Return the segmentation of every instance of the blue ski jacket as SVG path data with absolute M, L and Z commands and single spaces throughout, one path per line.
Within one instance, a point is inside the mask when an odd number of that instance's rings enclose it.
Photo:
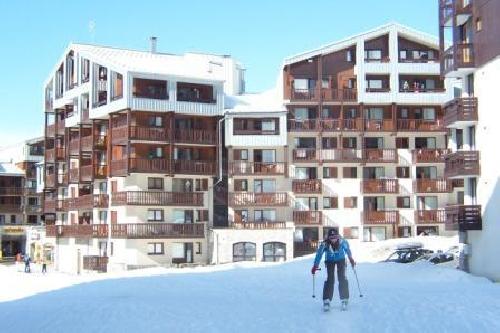
M 324 253 L 326 253 L 325 262 L 333 262 L 345 260 L 345 255 L 352 256 L 348 241 L 344 239 L 340 239 L 340 244 L 338 250 L 334 250 L 327 241 L 323 241 L 317 251 L 314 262 L 314 266 L 319 266 Z

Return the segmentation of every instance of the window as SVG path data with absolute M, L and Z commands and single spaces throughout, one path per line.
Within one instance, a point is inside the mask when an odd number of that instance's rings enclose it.
M 343 178 L 357 178 L 357 167 L 343 167 Z
M 338 176 L 338 168 L 336 167 L 323 167 L 323 178 L 337 178 Z
M 276 212 L 275 210 L 267 209 L 265 210 L 255 210 L 254 213 L 254 221 L 257 222 L 268 222 L 268 221 L 272 222 L 276 221 Z
M 111 100 L 115 100 L 120 99 L 123 97 L 123 78 L 122 74 L 112 71 L 111 72 Z
M 434 166 L 431 166 L 427 167 L 416 167 L 416 178 L 419 179 L 436 179 L 437 177 L 437 168 Z
M 107 192 L 107 182 L 100 182 L 98 186 L 99 186 L 99 192 L 102 194 L 106 194 Z
M 323 200 L 323 208 L 326 209 L 331 209 L 338 208 L 338 197 L 324 197 Z
M 14 223 L 12 224 L 16 223 L 16 215 L 11 215 L 10 218 L 10 223 Z
M 277 242 L 271 242 L 269 243 L 264 243 L 263 246 L 263 261 L 268 262 L 278 262 L 285 261 L 286 259 L 286 245 L 285 243 Z
M 276 162 L 276 154 L 275 150 L 265 149 L 266 150 L 256 149 L 255 148 L 253 156 L 254 158 L 254 162 L 263 163 L 272 163 Z
M 359 237 L 359 231 L 358 227 L 344 227 L 343 232 L 343 237 L 347 239 L 358 239 Z
M 344 208 L 357 208 L 357 197 L 344 197 Z
M 357 147 L 357 138 L 355 137 L 346 137 L 342 138 L 342 147 L 345 149 L 356 149 Z
M 397 178 L 410 178 L 410 168 L 408 167 L 396 167 L 396 170 Z
M 239 118 L 233 120 L 233 135 L 256 135 L 260 134 L 273 135 L 279 135 L 279 118 L 265 119 L 248 118 L 246 119 Z
M 406 196 L 402 197 L 397 197 L 397 208 L 409 208 L 411 207 L 411 203 L 410 198 L 409 196 Z
M 234 190 L 237 191 L 248 191 L 248 181 L 245 179 L 235 179 L 234 182 Z
M 266 180 L 261 179 L 258 179 L 254 180 L 254 192 L 259 193 L 269 193 L 276 192 L 275 187 L 276 189 L 276 184 L 275 180 L 269 179 L 264 179 Z
M 396 140 L 396 148 L 399 149 L 408 149 L 409 147 L 409 138 L 407 137 L 397 137 Z
M 353 54 L 352 50 L 347 50 L 346 53 L 346 61 L 348 62 L 352 62 L 353 60 Z
M 383 81 L 380 79 L 368 79 L 367 82 L 367 88 L 370 89 L 382 89 L 383 85 Z
M 160 221 L 164 221 L 164 211 L 161 209 L 149 209 L 148 212 L 148 221 L 154 221 L 156 222 Z
M 294 178 L 297 179 L 317 179 L 316 167 L 298 167 L 296 168 L 295 169 L 295 173 Z
M 364 167 L 363 170 L 363 178 L 366 179 L 379 179 L 384 177 L 385 175 L 385 168 L 383 167 Z
M 208 222 L 209 218 L 209 214 L 208 210 L 197 210 L 196 213 L 197 216 L 196 219 L 197 222 Z
M 196 254 L 202 254 L 202 243 L 200 242 L 196 242 Z
M 322 79 L 321 84 L 321 88 L 326 89 L 328 89 L 330 85 L 330 83 L 328 79 Z
M 384 141 L 382 137 L 368 137 L 370 138 L 365 138 L 364 144 L 366 149 L 383 149 L 384 147 Z
M 365 118 L 369 120 L 383 120 L 384 113 L 384 109 L 382 108 L 369 108 L 365 109 Z
M 365 60 L 372 61 L 377 60 L 381 60 L 382 58 L 382 51 L 380 50 L 365 50 L 364 52 Z
M 325 149 L 333 149 L 337 148 L 337 138 L 335 137 L 326 137 L 322 138 L 322 148 Z
M 5 222 L 5 215 L 0 215 L 0 224 L 4 224 Z
M 155 177 L 148 177 L 148 189 L 163 190 L 164 188 L 164 182 L 163 178 Z
M 264 132 L 275 132 L 276 130 L 276 122 L 273 120 L 263 120 L 261 124 L 263 133 Z
M 87 59 L 82 58 L 81 78 L 82 83 L 84 83 L 89 81 L 90 67 L 90 61 Z
M 234 221 L 237 223 L 245 223 L 249 222 L 248 214 L 248 210 L 235 210 L 235 211 Z
M 192 83 L 186 82 L 177 82 L 177 100 L 180 101 L 194 102 L 203 103 L 215 103 L 214 93 L 215 93 L 214 87 L 212 85 Z
M 305 211 L 314 210 L 318 210 L 318 199 L 315 197 L 296 197 L 295 200 L 295 208 L 296 210 Z
M 107 222 L 107 211 L 99 211 L 99 222 L 102 224 L 106 224 Z
M 436 149 L 436 138 L 432 137 L 418 137 L 416 138 L 415 139 L 415 148 L 418 149 Z
M 233 260 L 234 262 L 243 261 L 255 261 L 256 259 L 256 245 L 255 243 L 247 242 L 241 242 L 233 244 Z
M 208 179 L 196 179 L 195 182 L 195 191 L 208 191 Z
M 151 159 L 158 158 L 162 158 L 163 156 L 163 151 L 162 147 L 158 147 L 150 149 L 148 157 Z
M 163 80 L 154 80 L 137 78 L 133 78 L 133 97 L 139 98 L 143 98 L 164 100 L 168 100 L 167 85 L 167 81 Z
M 164 243 L 160 242 L 158 243 L 148 243 L 148 255 L 155 255 L 164 254 Z
M 429 121 L 435 121 L 436 119 L 436 110 L 433 108 L 424 108 L 423 111 L 423 119 Z
M 477 17 L 476 20 L 476 32 L 478 32 L 482 31 L 483 26 L 482 23 L 482 19 L 481 17 Z
M 417 197 L 417 205 L 418 205 L 417 209 L 420 210 L 436 210 L 438 207 L 438 200 L 437 196 L 421 196 Z
M 148 121 L 148 125 L 151 127 L 161 127 L 162 125 L 162 117 L 158 116 L 151 116 L 153 117 L 149 117 Z
M 175 209 L 173 212 L 174 219 L 174 223 L 185 224 L 194 223 L 194 214 L 193 210 L 179 210 Z
M 234 160 L 248 160 L 248 150 L 244 149 L 235 149 L 233 152 L 233 156 Z
M 302 91 L 307 90 L 314 89 L 316 85 L 316 81 L 312 79 L 294 79 L 293 84 L 294 90 L 297 91 Z

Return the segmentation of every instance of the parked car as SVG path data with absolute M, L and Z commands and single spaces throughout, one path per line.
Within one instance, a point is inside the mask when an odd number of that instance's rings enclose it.
M 433 252 L 432 250 L 424 249 L 421 244 L 407 244 L 399 245 L 394 252 L 389 255 L 389 256 L 384 262 L 409 263 L 416 260 L 423 259 L 429 259 Z
M 456 258 L 458 258 L 459 253 L 458 250 L 458 246 L 454 246 L 444 252 L 442 251 L 438 251 L 432 255 L 431 256 L 428 260 L 432 263 L 437 264 L 452 261 Z

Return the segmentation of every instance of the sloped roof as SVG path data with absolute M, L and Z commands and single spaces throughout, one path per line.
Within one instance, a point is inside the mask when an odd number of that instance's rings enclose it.
M 387 34 L 390 30 L 395 29 L 398 33 L 400 35 L 411 40 L 430 46 L 435 47 L 439 47 L 439 41 L 437 37 L 414 29 L 398 23 L 396 22 L 390 22 L 368 31 L 345 38 L 345 39 L 324 45 L 316 49 L 301 53 L 285 58 L 284 65 L 290 64 L 305 60 L 318 55 L 331 53 L 348 47 L 356 43 L 359 38 L 368 39 L 376 38 L 381 35 Z
M 233 96 L 229 95 L 225 96 L 225 111 L 229 113 L 240 113 L 247 112 L 245 113 L 258 112 L 275 112 L 286 111 L 286 108 L 284 107 L 280 92 L 279 92 L 277 88 L 258 93 L 248 93 L 246 94 Z
M 0 162 L 0 176 L 24 176 L 24 171 L 18 168 L 15 164 L 6 162 Z

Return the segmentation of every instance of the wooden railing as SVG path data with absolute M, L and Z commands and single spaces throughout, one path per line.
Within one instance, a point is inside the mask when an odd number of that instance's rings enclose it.
M 55 160 L 55 148 L 50 148 L 52 149 L 46 149 L 45 152 L 45 161 L 48 162 L 54 162 Z
M 64 120 L 60 120 L 62 121 L 57 122 L 56 127 L 56 134 L 60 135 L 64 135 L 65 127 L 65 122 Z
M 80 181 L 87 182 L 92 181 L 93 175 L 93 166 L 91 165 L 83 165 L 85 166 L 80 166 L 79 171 L 80 169 Z
M 251 221 L 249 222 L 233 222 L 230 224 L 230 228 L 235 229 L 261 230 L 266 229 L 285 229 L 286 227 L 286 222 L 282 221 Z
M 71 225 L 47 225 L 46 228 L 47 237 L 70 238 L 68 237 L 83 238 L 104 238 L 108 237 L 108 225 L 104 224 L 73 224 Z
M 377 193 L 386 194 L 394 194 L 399 193 L 399 186 L 398 179 L 363 179 L 361 183 L 361 192 L 365 194 L 373 194 Z
M 395 131 L 395 125 L 393 120 L 391 119 L 365 119 L 364 124 L 364 130 L 370 132 L 391 131 Z
M 203 144 L 215 145 L 217 142 L 217 134 L 215 130 L 204 130 L 187 129 L 183 130 L 175 130 L 175 141 L 180 143 Z
M 445 131 L 445 126 L 444 128 L 443 120 L 439 119 L 435 120 L 411 119 L 397 119 L 397 131 L 416 131 L 420 132 Z
M 448 206 L 445 208 L 446 214 L 446 225 L 447 229 L 464 231 L 469 230 L 482 230 L 481 205 L 454 205 L 452 206 Z
M 129 161 L 129 172 L 164 173 L 170 173 L 170 160 L 163 158 L 147 159 L 149 158 L 130 158 Z
M 322 161 L 327 162 L 341 162 L 356 163 L 362 160 L 362 149 L 322 149 L 320 152 L 320 157 Z
M 205 223 L 189 223 L 185 224 L 173 223 L 139 223 L 135 224 L 111 224 L 112 238 L 146 239 L 167 238 L 175 239 L 184 238 L 205 238 Z
M 447 179 L 416 179 L 413 184 L 413 189 L 415 193 L 448 193 L 452 191 L 451 181 Z
M 129 191 L 125 192 L 116 192 L 112 194 L 112 200 L 111 204 L 114 206 L 119 205 L 126 205 L 163 206 L 203 206 L 204 202 L 204 198 L 203 193 L 197 192 L 164 192 L 142 191 Z
M 287 163 L 283 162 L 256 162 L 238 161 L 234 161 L 229 163 L 229 170 L 230 174 L 235 175 L 283 175 L 286 173 Z
M 316 252 L 319 246 L 320 241 L 306 241 L 304 242 L 294 242 L 294 257 L 297 257 L 309 254 L 314 253 Z
M 444 126 L 448 126 L 452 125 L 456 122 L 463 121 L 478 121 L 478 103 L 476 97 L 470 97 L 468 98 L 456 98 L 446 103 L 444 109 L 445 113 L 444 118 Z
M 450 152 L 448 149 L 416 149 L 412 151 L 412 157 L 413 163 L 444 163 L 446 155 Z
M 92 144 L 92 140 L 93 140 L 92 136 L 83 136 L 85 137 L 81 137 L 81 150 L 84 151 L 92 151 L 93 149 Z
M 107 272 L 108 257 L 95 255 L 83 255 L 83 269 L 85 270 L 89 270 L 101 272 Z
M 313 101 L 318 99 L 319 98 L 319 94 L 318 89 L 314 88 L 308 89 L 296 89 L 292 88 L 291 91 L 291 100 L 305 100 L 305 101 L 309 100 Z
M 443 209 L 439 209 L 435 210 L 419 210 L 415 211 L 415 223 L 420 224 L 429 223 L 433 224 L 434 223 L 444 223 L 446 220 L 446 211 Z
M 55 187 L 56 181 L 56 175 L 54 174 L 48 174 L 50 175 L 46 175 L 45 180 L 45 186 L 48 187 L 52 188 Z
M 445 170 L 445 177 L 469 176 L 480 175 L 479 152 L 477 151 L 459 151 L 452 154 L 446 155 Z
M 55 150 L 56 159 L 59 160 L 64 160 L 65 158 L 65 149 L 62 147 L 56 147 Z
M 0 196 L 20 196 L 24 194 L 24 188 L 22 187 L 0 187 Z
M 129 159 L 125 158 L 123 159 L 111 160 L 110 167 L 111 165 L 111 175 L 114 176 L 123 176 L 128 174 L 128 160 Z
M 100 208 L 107 208 L 109 204 L 109 198 L 107 194 L 89 194 L 87 195 L 83 195 L 78 197 L 72 198 L 67 199 L 68 209 L 72 210 L 85 209 L 91 209 L 95 207 Z
M 43 203 L 43 207 L 44 213 L 55 213 L 56 203 L 55 199 L 52 199 L 46 198 Z
M 343 119 L 342 122 L 342 130 L 347 131 L 362 131 L 364 127 L 363 124 L 363 122 L 361 118 L 355 118 L 351 119 Z
M 73 168 L 69 170 L 69 182 L 74 183 L 78 183 L 79 181 L 79 169 L 77 168 Z
M 21 204 L 0 204 L 0 212 L 5 213 L 21 213 L 22 211 L 22 209 Z
M 46 128 L 46 136 L 49 137 L 54 137 L 55 135 L 55 124 L 50 124 L 52 125 L 47 125 Z
M 322 123 L 321 119 L 303 119 L 305 120 L 290 119 L 288 122 L 288 127 L 289 131 L 318 131 L 321 129 L 321 125 Z
M 365 211 L 361 213 L 362 217 L 363 224 L 399 224 L 399 211 L 385 210 L 387 211 Z
M 322 96 L 323 100 L 328 101 L 356 101 L 357 99 L 357 90 L 355 89 L 344 88 L 344 89 L 322 88 L 321 91 Z
M 321 129 L 325 131 L 338 131 L 342 130 L 342 123 L 341 119 L 321 119 Z
M 155 141 L 168 141 L 170 138 L 170 131 L 163 127 L 157 127 L 135 126 L 130 126 L 130 139 L 140 140 Z M 122 135 L 126 139 L 126 125 L 123 130 L 120 128 L 121 131 L 125 131 L 124 135 L 123 133 L 117 133 L 120 139 Z
M 196 160 L 173 160 L 173 173 L 179 174 L 214 175 L 216 172 L 216 161 Z
M 363 150 L 363 158 L 366 162 L 375 163 L 397 163 L 397 158 L 398 158 L 396 149 L 368 149 L 368 148 Z
M 272 193 L 265 193 L 243 192 L 236 193 L 229 193 L 229 199 L 230 205 L 235 206 L 288 206 L 288 193 L 284 192 Z
M 321 193 L 322 191 L 322 183 L 321 179 L 294 179 L 292 182 L 292 188 L 293 192 L 298 193 L 305 193 L 309 194 L 314 193 Z
M 80 140 L 81 139 L 77 138 L 69 141 L 69 154 L 72 155 L 77 155 L 79 154 Z
M 442 65 L 441 67 L 444 75 L 450 72 L 455 71 L 461 68 L 471 68 L 475 67 L 475 62 L 474 47 L 472 43 L 457 43 L 448 48 L 444 53 L 442 57 Z
M 293 211 L 293 220 L 295 224 L 304 224 L 308 225 L 312 224 L 317 225 L 321 225 L 323 220 L 322 217 L 322 212 L 320 211 Z
M 129 138 L 129 133 L 128 128 L 125 124 L 125 126 L 114 127 L 111 129 L 112 143 L 113 144 L 117 144 L 126 142 Z M 143 134 L 147 137 L 149 137 L 150 132 L 149 134 L 148 132 L 144 133 L 141 130 L 140 136 Z M 134 138 L 136 137 L 132 137 L 132 132 L 130 136 L 130 138 Z M 135 134 L 136 135 L 138 135 L 137 130 Z M 141 138 L 141 139 L 148 140 L 148 139 Z M 154 137 L 157 134 L 153 134 Z
M 317 161 L 319 158 L 319 152 L 320 151 L 315 148 L 295 148 L 297 149 L 293 149 L 293 161 L 296 162 L 308 162 Z

